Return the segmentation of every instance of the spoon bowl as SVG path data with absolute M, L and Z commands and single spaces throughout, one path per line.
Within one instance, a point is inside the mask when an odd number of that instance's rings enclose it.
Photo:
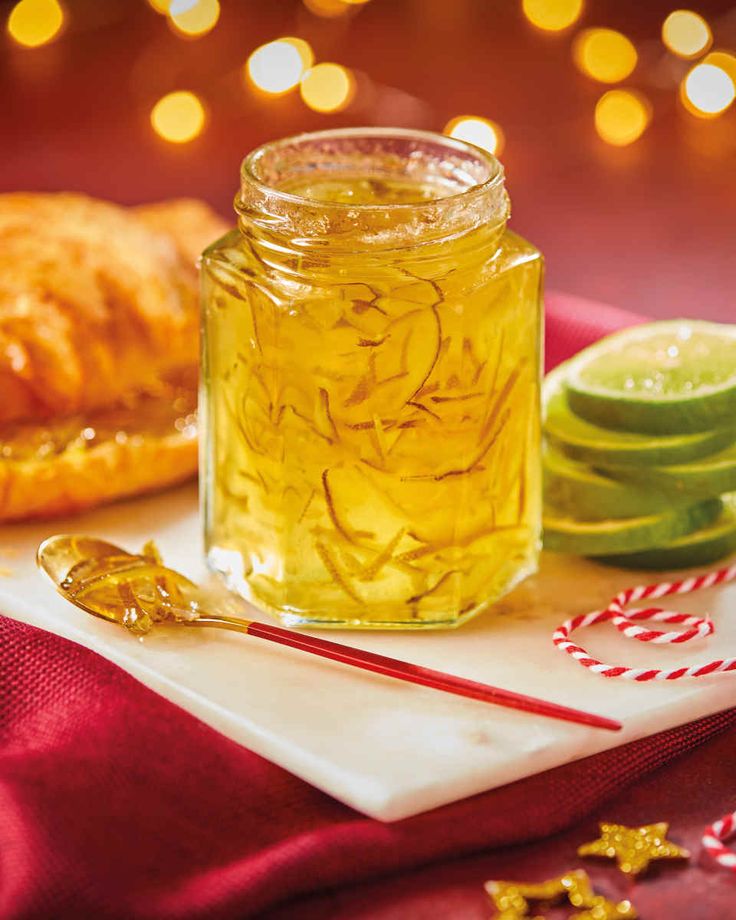
M 47 574 L 58 591 L 75 605 L 93 615 L 129 628 L 135 633 L 147 632 L 154 623 L 166 619 L 176 620 L 180 614 L 190 619 L 194 610 L 192 603 L 198 587 L 182 575 L 164 567 L 153 544 L 147 545 L 140 554 L 132 554 L 114 544 L 93 537 L 73 535 L 55 535 L 43 541 L 37 551 L 37 565 Z
M 132 556 L 113 544 L 97 538 L 80 535 L 61 535 L 50 536 L 39 545 L 36 556 L 37 565 L 50 579 L 60 593 L 65 596 L 69 593 L 63 586 L 67 585 L 73 569 L 82 562 L 106 559 L 118 556 Z M 119 619 L 108 612 L 104 613 L 97 609 L 96 605 L 90 605 L 81 598 L 72 602 L 89 613 L 115 622 Z
M 48 538 L 41 543 L 37 551 L 37 562 L 41 569 L 56 583 L 62 583 L 72 568 L 80 562 L 92 559 L 99 559 L 117 555 L 132 555 L 113 544 L 97 538 L 80 535 L 56 535 Z

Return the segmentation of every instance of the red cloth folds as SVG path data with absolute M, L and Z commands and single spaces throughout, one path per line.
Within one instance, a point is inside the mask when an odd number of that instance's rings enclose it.
M 566 294 L 552 293 L 546 297 L 546 352 L 545 369 L 549 370 L 601 337 L 624 327 L 647 321 L 647 317 L 612 306 Z
M 0 617 L 0 919 L 9 920 L 40 918 L 254 918 L 290 898 L 377 877 L 442 858 L 532 840 L 565 828 L 622 787 L 735 723 L 736 711 L 729 711 L 392 825 L 385 825 L 358 814 L 222 736 L 93 653 L 49 633 Z M 559 295 L 549 297 L 547 323 L 548 357 L 555 364 L 599 336 L 640 317 Z

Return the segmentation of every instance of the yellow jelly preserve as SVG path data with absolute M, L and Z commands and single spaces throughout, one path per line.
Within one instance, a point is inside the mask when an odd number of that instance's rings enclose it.
M 291 625 L 403 628 L 453 627 L 489 605 L 536 568 L 541 519 L 539 401 L 542 258 L 535 248 L 507 229 L 508 204 L 501 165 L 489 154 L 464 143 L 423 132 L 346 129 L 301 136 L 261 147 L 245 159 L 238 199 L 239 228 L 208 248 L 203 258 L 203 491 L 208 562 L 235 588 Z

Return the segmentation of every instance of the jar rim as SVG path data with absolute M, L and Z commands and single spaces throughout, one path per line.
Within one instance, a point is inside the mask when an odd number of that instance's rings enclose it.
M 287 205 L 310 207 L 317 205 L 321 208 L 339 211 L 348 211 L 394 213 L 408 212 L 427 205 L 450 207 L 460 201 L 466 203 L 470 197 L 481 197 L 504 187 L 504 167 L 493 154 L 471 143 L 432 131 L 415 129 L 374 127 L 348 127 L 300 133 L 262 144 L 246 155 L 241 164 L 241 182 L 247 182 L 250 186 L 271 199 L 280 201 Z M 301 144 L 323 140 L 357 139 L 362 137 L 393 139 L 422 142 L 436 145 L 440 143 L 450 150 L 473 157 L 488 169 L 488 177 L 480 182 L 472 183 L 459 191 L 422 201 L 381 203 L 361 203 L 325 201 L 284 191 L 264 180 L 258 171 L 264 158 L 271 153 Z
M 472 144 L 429 131 L 395 128 L 367 128 L 353 127 L 305 133 L 260 145 L 245 158 L 241 167 L 241 184 L 235 203 L 240 229 L 246 235 L 258 234 L 278 237 L 296 247 L 346 249 L 357 245 L 378 249 L 400 248 L 451 239 L 482 227 L 503 227 L 509 215 L 509 200 L 505 190 L 503 166 L 492 154 Z M 436 189 L 440 194 L 408 201 L 360 203 L 319 199 L 284 189 L 285 182 L 314 177 L 355 179 L 361 177 L 378 180 L 396 178 Z

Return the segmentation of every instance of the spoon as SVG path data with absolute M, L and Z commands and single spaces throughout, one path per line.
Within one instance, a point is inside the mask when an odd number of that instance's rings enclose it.
M 621 730 L 621 723 L 604 717 L 359 649 L 260 622 L 214 613 L 206 609 L 206 594 L 182 574 L 164 566 L 154 544 L 146 544 L 140 554 L 132 554 L 113 544 L 93 537 L 58 534 L 43 541 L 37 550 L 37 562 L 63 596 L 76 606 L 95 616 L 122 626 L 135 635 L 143 636 L 160 624 L 187 627 L 213 627 L 238 632 L 291 647 L 361 669 L 481 701 L 567 721 L 614 731 Z

